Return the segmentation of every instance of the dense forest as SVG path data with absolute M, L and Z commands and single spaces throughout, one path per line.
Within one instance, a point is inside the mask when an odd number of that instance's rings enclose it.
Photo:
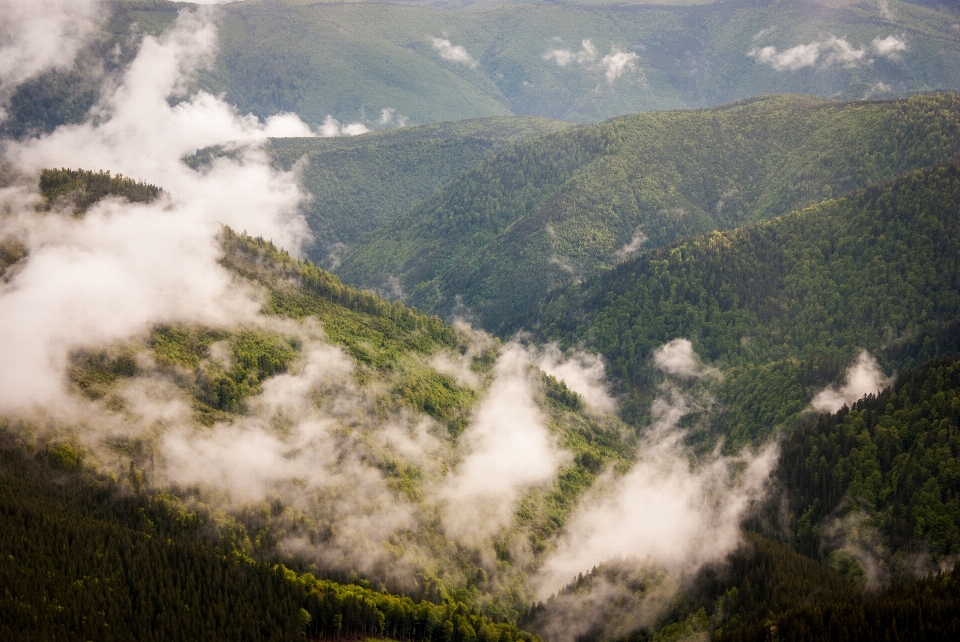
M 453 642 L 532 640 L 515 625 L 537 632 L 553 606 L 550 600 L 507 618 L 488 619 L 477 600 L 483 584 L 464 594 L 450 584 L 429 600 L 392 595 L 328 570 L 305 568 L 293 558 L 276 567 L 270 544 L 291 524 L 248 516 L 224 525 L 170 495 L 147 490 L 152 458 L 148 442 L 124 444 L 132 465 L 121 476 L 101 477 L 85 465 L 85 451 L 67 441 L 19 444 L 6 425 L 4 458 L 5 511 L 16 528 L 5 529 L 4 570 L 11 578 L 6 605 L 10 630 L 44 640 L 78 631 L 101 638 L 210 636 L 227 638 L 366 637 Z M 653 331 L 646 354 L 671 336 L 690 336 L 704 357 L 728 373 L 716 390 L 764 402 L 770 397 L 743 384 L 775 370 L 795 375 L 802 409 L 812 390 L 839 377 L 851 345 L 875 347 L 884 363 L 905 363 L 922 355 L 955 355 L 957 334 L 945 265 L 954 264 L 951 225 L 960 200 L 960 167 L 950 164 L 917 172 L 770 222 L 688 240 L 627 262 L 592 282 L 557 293 L 545 309 L 543 332 L 561 338 L 582 332 L 609 351 L 599 321 L 622 305 L 657 306 L 643 326 Z M 953 571 L 912 581 L 902 561 L 922 551 L 935 562 L 957 554 L 960 517 L 955 490 L 957 363 L 942 359 L 902 372 L 893 388 L 812 422 L 803 414 L 782 448 L 773 505 L 790 507 L 785 524 L 775 506 L 752 520 L 745 544 L 721 564 L 703 569 L 685 596 L 651 625 L 630 635 L 639 640 L 714 634 L 719 639 L 760 639 L 774 627 L 789 635 L 861 636 L 898 627 L 946 637 L 954 626 Z M 377 402 L 429 414 L 455 437 L 465 430 L 477 391 L 429 368 L 413 355 L 469 348 L 461 331 L 405 306 L 344 285 L 337 277 L 268 243 L 223 229 L 224 267 L 265 288 L 264 312 L 281 318 L 320 318 L 327 337 L 362 367 L 357 376 L 382 382 L 391 393 Z M 79 394 L 111 408 L 125 382 L 141 376 L 168 376 L 191 397 L 198 426 L 241 417 L 267 380 L 286 372 L 303 350 L 297 338 L 276 331 L 159 325 L 145 341 L 158 370 L 145 372 L 136 346 L 74 353 L 69 377 Z M 623 424 L 603 422 L 585 410 L 583 399 L 553 377 L 542 376 L 545 408 L 576 458 L 550 492 L 529 500 L 526 519 L 541 547 L 561 528 L 573 507 L 607 465 L 627 466 L 634 441 L 623 436 Z M 867 589 L 864 563 L 825 534 L 831 520 L 861 511 L 883 539 L 883 567 L 896 582 L 887 588 Z M 43 173 L 48 202 L 82 188 L 91 200 L 109 194 L 136 199 L 153 197 L 157 190 L 106 173 L 60 170 Z M 778 296 L 820 310 L 834 294 L 822 283 L 844 283 L 843 305 L 823 319 L 837 335 L 825 334 L 813 321 L 819 313 L 775 304 Z M 417 470 L 385 460 L 383 470 L 394 479 L 398 491 L 417 498 L 423 483 Z M 885 242 L 929 249 L 898 254 L 897 271 L 878 263 L 887 281 L 870 271 L 876 256 L 894 252 Z M 649 370 L 624 368 L 616 373 L 638 390 L 655 382 Z M 478 352 L 472 361 L 478 373 L 491 366 L 492 355 Z M 883 347 L 888 325 L 903 339 Z M 745 347 L 738 334 L 747 327 L 755 344 Z M 674 325 L 686 319 L 701 330 L 697 334 Z M 225 346 L 229 360 L 213 358 L 216 346 Z M 727 412 L 738 411 L 737 398 L 725 397 Z M 873 280 L 873 290 L 855 281 L 852 274 Z M 853 316 L 844 326 L 835 321 L 845 309 Z M 573 317 L 549 314 L 559 309 L 579 311 Z M 69 549 L 72 566 L 57 561 Z M 697 274 L 704 284 L 691 299 Z M 672 308 L 657 291 L 676 298 Z M 581 640 L 606 639 L 596 631 Z M 210 595 L 238 596 L 210 602 Z
M 98 171 L 72 170 L 64 168 L 58 170 L 46 169 L 41 172 L 39 184 L 42 195 L 45 201 L 44 207 L 47 211 L 58 205 L 72 205 L 74 216 L 80 216 L 95 203 L 109 195 L 119 196 L 131 202 L 149 202 L 160 196 L 162 191 L 159 187 L 119 175 L 112 177 L 109 171 Z

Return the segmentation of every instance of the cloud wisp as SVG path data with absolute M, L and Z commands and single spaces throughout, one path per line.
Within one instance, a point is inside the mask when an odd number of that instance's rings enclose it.
M 5 117 L 3 106 L 18 85 L 48 70 L 69 68 L 74 61 L 78 53 L 94 34 L 105 12 L 100 0 L 0 0 L 0 121 Z
M 677 338 L 657 348 L 653 354 L 654 363 L 665 373 L 684 378 L 713 377 L 720 377 L 720 372 L 715 368 L 704 366 L 696 354 L 690 341 L 684 338 Z
M 592 71 L 602 72 L 610 85 L 629 71 L 637 69 L 638 54 L 631 51 L 621 51 L 615 46 L 611 48 L 611 52 L 598 60 L 599 52 L 590 39 L 584 39 L 581 44 L 581 50 L 576 52 L 570 49 L 560 48 L 550 50 L 542 54 L 542 58 L 548 61 L 552 60 L 560 67 L 576 64 Z
M 874 60 L 869 53 L 890 59 L 897 59 L 900 53 L 907 50 L 907 43 L 902 39 L 892 35 L 876 38 L 866 47 L 855 47 L 848 40 L 831 35 L 827 38 L 796 46 L 780 51 L 774 46 L 756 47 L 747 52 L 747 56 L 755 59 L 758 63 L 767 65 L 778 71 L 795 71 L 806 68 L 814 68 L 825 69 L 834 66 L 853 68 L 873 64 Z
M 602 413 L 614 413 L 617 406 L 607 387 L 604 362 L 598 355 L 586 353 L 575 353 L 564 356 L 556 344 L 548 344 L 542 348 L 535 357 L 535 363 L 544 372 L 560 380 L 571 390 L 579 394 L 590 409 Z
M 455 539 L 474 544 L 480 543 L 510 523 L 521 495 L 532 487 L 552 481 L 560 467 L 572 461 L 572 456 L 561 448 L 547 429 L 545 419 L 535 402 L 530 357 L 522 347 L 510 344 L 503 352 L 494 368 L 494 380 L 474 413 L 473 419 L 459 439 L 464 458 L 446 479 L 438 495 L 446 502 L 443 512 L 445 531 Z
M 309 232 L 297 208 L 301 196 L 296 173 L 273 171 L 260 147 L 272 130 L 305 127 L 296 117 L 287 116 L 262 123 L 252 116 L 241 116 L 219 99 L 203 92 L 173 106 L 166 101 L 213 51 L 216 27 L 207 11 L 183 12 L 172 30 L 160 39 L 145 37 L 141 51 L 116 89 L 95 107 L 99 119 L 90 123 L 61 127 L 48 136 L 6 145 L 5 157 L 30 177 L 41 167 L 79 167 L 110 170 L 164 186 L 165 195 L 153 203 L 133 205 L 114 199 L 103 200 L 79 220 L 59 213 L 39 217 L 33 210 L 34 188 L 10 187 L 3 191 L 5 214 L 0 221 L 0 234 L 24 245 L 28 257 L 0 292 L 0 349 L 10 357 L 0 367 L 0 378 L 11 383 L 0 395 L 0 409 L 7 410 L 63 400 L 62 374 L 69 351 L 84 346 L 108 343 L 143 331 L 152 324 L 179 321 L 201 322 L 216 325 L 251 318 L 260 305 L 217 264 L 220 252 L 216 239 L 223 224 L 272 239 L 296 254 Z M 191 170 L 179 160 L 199 148 L 217 143 L 235 147 L 240 160 L 218 159 L 202 173 Z
M 638 228 L 634 233 L 630 241 L 627 243 L 615 253 L 618 258 L 625 258 L 639 251 L 648 239 L 647 235 Z
M 442 59 L 453 62 L 458 63 L 473 69 L 478 67 L 479 63 L 471 56 L 463 46 L 457 45 L 453 45 L 449 39 L 445 39 L 428 36 L 431 42 L 432 46 L 439 54 Z
M 868 394 L 876 394 L 891 381 L 883 375 L 875 358 L 867 352 L 862 351 L 852 366 L 846 371 L 844 384 L 840 387 L 830 386 L 818 393 L 811 402 L 814 409 L 823 412 L 834 413 L 845 405 L 849 406 Z
M 389 578 L 413 577 L 404 560 L 387 554 L 384 542 L 418 526 L 412 502 L 387 482 L 381 462 L 409 461 L 430 476 L 442 475 L 434 459 L 443 459 L 446 446 L 423 417 L 408 418 L 402 411 L 372 422 L 378 389 L 364 390 L 353 381 L 353 361 L 338 347 L 330 346 L 318 325 L 262 315 L 262 293 L 221 266 L 223 225 L 271 240 L 296 256 L 310 234 L 298 206 L 302 197 L 297 173 L 274 170 L 262 148 L 268 137 L 313 135 L 294 114 L 283 114 L 261 121 L 204 92 L 187 93 L 196 72 L 214 58 L 217 38 L 216 15 L 212 10 L 186 8 L 162 37 L 146 37 L 126 73 L 107 84 L 90 120 L 23 142 L 5 141 L 4 157 L 22 177 L 0 189 L 0 240 L 16 242 L 26 255 L 6 272 L 0 286 L 1 414 L 27 422 L 52 439 L 67 439 L 86 451 L 90 463 L 123 474 L 134 456 L 115 450 L 116 443 L 135 443 L 151 456 L 140 462 L 152 487 L 183 489 L 182 497 L 200 497 L 207 508 L 239 518 L 268 501 L 286 507 L 275 523 L 279 549 L 338 568 Z M 287 372 L 264 380 L 261 392 L 246 401 L 242 414 L 222 417 L 211 426 L 198 425 L 192 395 L 177 385 L 178 377 L 195 377 L 159 366 L 146 338 L 158 324 L 198 325 L 226 331 L 263 330 L 296 340 L 300 355 Z M 77 218 L 69 208 L 38 214 L 37 173 L 43 167 L 101 168 L 161 185 L 165 192 L 151 203 L 131 203 L 119 198 L 105 198 Z M 76 351 L 118 347 L 134 351 L 138 376 L 116 382 L 110 393 L 111 402 L 87 399 L 72 390 L 67 374 Z M 182 162 L 184 157 L 211 145 L 228 151 L 196 171 Z M 214 343 L 200 361 L 230 365 L 230 349 Z

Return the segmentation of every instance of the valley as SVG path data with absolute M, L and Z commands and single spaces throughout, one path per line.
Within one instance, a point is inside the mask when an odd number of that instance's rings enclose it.
M 960 623 L 960 197 L 960 13 L 939 2 L 738 0 L 656 3 L 447 1 L 401 2 L 252 0 L 205 6 L 161 0 L 51 0 L 42 15 L 17 0 L 0 0 L 0 13 L 19 28 L 0 47 L 19 61 L 0 77 L 0 639 L 233 639 L 428 642 L 634 642 L 686 640 L 954 639 Z

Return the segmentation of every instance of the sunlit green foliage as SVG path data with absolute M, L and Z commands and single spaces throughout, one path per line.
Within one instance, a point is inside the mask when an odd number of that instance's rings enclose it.
M 10 236 L 0 239 L 0 278 L 4 277 L 10 267 L 27 256 L 27 248 L 18 240 Z
M 197 398 L 199 411 L 206 422 L 211 422 L 219 416 L 216 411 L 237 412 L 245 398 L 260 392 L 262 380 L 285 370 L 298 355 L 296 343 L 276 334 L 261 331 L 245 330 L 234 332 L 182 326 L 159 326 L 152 332 L 151 345 L 160 365 L 179 366 L 190 372 L 180 380 Z M 227 346 L 227 353 L 212 356 L 210 348 L 216 341 L 223 341 Z
M 424 315 L 398 302 L 392 303 L 372 294 L 343 285 L 337 277 L 309 262 L 295 259 L 264 240 L 239 236 L 227 229 L 224 233 L 224 244 L 228 251 L 222 263 L 240 274 L 267 287 L 271 295 L 266 310 L 271 313 L 299 319 L 309 316 L 318 318 L 330 340 L 345 347 L 358 362 L 381 368 L 394 368 L 408 351 L 429 355 L 440 348 L 457 348 L 459 344 L 455 331 L 438 318 Z
M 429 370 L 410 373 L 399 381 L 394 388 L 394 392 L 400 396 L 407 404 L 427 414 L 447 426 L 453 436 L 457 436 L 466 427 L 469 418 L 467 413 L 477 399 L 477 393 L 470 388 L 459 386 L 449 377 Z
M 423 601 L 417 602 L 407 597 L 378 592 L 355 584 L 341 584 L 316 578 L 309 573 L 299 575 L 281 566 L 280 570 L 290 582 L 303 587 L 306 593 L 305 608 L 310 618 L 306 633 L 325 639 L 383 637 L 390 639 L 423 642 L 534 642 L 541 638 L 519 630 L 514 624 L 493 622 L 465 604 L 451 600 L 438 604 Z
M 263 240 L 237 235 L 228 229 L 224 233 L 224 245 L 227 251 L 222 263 L 239 273 L 267 287 L 271 295 L 266 311 L 295 318 L 316 317 L 330 341 L 343 346 L 361 367 L 361 381 L 369 377 L 389 381 L 395 402 L 423 412 L 447 427 L 455 437 L 467 426 L 470 412 L 480 398 L 478 392 L 432 370 L 421 358 L 444 349 L 459 351 L 463 347 L 456 331 L 435 317 L 427 317 L 398 302 L 390 303 L 381 298 L 343 285 L 335 276 L 306 261 L 297 260 Z M 538 490 L 523 500 L 518 512 L 519 522 L 532 527 L 538 546 L 555 532 L 600 472 L 611 465 L 621 471 L 633 456 L 633 445 L 617 418 L 594 415 L 579 396 L 553 377 L 543 375 L 541 381 L 548 422 L 563 446 L 573 454 L 574 460 L 550 488 Z M 418 496 L 416 473 L 403 466 L 392 465 L 385 471 L 405 493 Z M 473 357 L 473 369 L 482 375 L 488 373 L 498 354 L 495 346 Z M 373 371 L 362 375 L 364 366 Z
M 80 351 L 73 355 L 69 376 L 84 395 L 91 399 L 99 399 L 106 394 L 111 384 L 121 377 L 133 377 L 138 370 L 134 355 L 128 351 L 112 354 L 106 351 L 95 352 L 89 351 Z

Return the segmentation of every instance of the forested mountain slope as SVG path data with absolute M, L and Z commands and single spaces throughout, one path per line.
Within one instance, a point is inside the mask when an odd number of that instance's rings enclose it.
M 784 498 L 789 507 L 788 527 L 799 550 L 812 556 L 824 556 L 847 547 L 866 561 L 878 559 L 882 575 L 904 574 L 919 555 L 929 555 L 933 565 L 954 559 L 960 551 L 960 472 L 957 465 L 960 443 L 960 363 L 947 358 L 901 372 L 894 385 L 832 415 L 826 415 L 786 437 L 776 478 L 779 498 Z M 875 538 L 862 534 L 863 542 L 847 541 L 836 533 L 838 522 L 855 522 L 858 517 L 878 534 Z M 870 539 L 875 546 L 876 551 L 865 545 Z
M 925 335 L 933 336 L 960 314 L 960 244 L 960 166 L 952 163 L 937 168 L 920 170 L 852 196 L 825 202 L 766 223 L 696 237 L 647 254 L 551 296 L 542 313 L 541 334 L 574 345 L 585 342 L 607 357 L 611 373 L 624 382 L 623 393 L 636 402 L 647 396 L 655 383 L 650 359 L 653 349 L 677 337 L 689 337 L 699 354 L 725 371 L 717 393 L 724 410 L 718 430 L 735 442 L 760 438 L 807 407 L 814 393 L 839 376 L 860 350 L 886 350 L 904 360 L 909 356 L 895 350 L 900 341 L 920 346 Z M 898 368 L 897 360 L 884 363 L 887 368 Z
M 565 122 L 534 117 L 490 117 L 478 119 L 391 129 L 356 137 L 292 138 L 273 139 L 268 149 L 273 159 L 286 170 L 305 159 L 301 172 L 303 187 L 311 196 L 305 206 L 307 221 L 317 241 L 308 254 L 319 263 L 329 260 L 331 251 L 335 257 L 339 244 L 351 244 L 363 233 L 387 224 L 402 213 L 430 196 L 446 182 L 507 146 L 528 138 L 569 128 Z
M 0 122 L 0 136 L 25 137 L 50 132 L 62 124 L 82 122 L 87 116 L 90 109 L 100 98 L 101 84 L 105 77 L 116 74 L 129 65 L 135 56 L 144 35 L 158 36 L 174 22 L 178 10 L 189 5 L 163 0 L 120 0 L 104 2 L 101 28 L 79 52 L 72 66 L 57 67 L 40 74 L 17 86 L 5 106 L 5 117 Z
M 446 629 L 454 626 L 462 637 L 478 629 L 488 642 L 515 640 L 533 642 L 534 637 L 509 624 L 493 622 L 463 604 L 451 601 L 440 605 L 373 590 L 368 582 L 345 583 L 323 580 L 250 558 L 227 539 L 211 538 L 215 517 L 209 513 L 188 511 L 173 495 L 144 493 L 135 471 L 117 480 L 84 468 L 75 450 L 65 443 L 31 452 L 0 425 L 0 510 L 5 522 L 0 537 L 0 571 L 5 591 L 0 597 L 0 638 L 21 640 L 145 640 L 198 639 L 233 640 L 295 640 L 353 636 L 376 636 L 440 642 Z
M 507 149 L 446 184 L 445 188 L 383 228 L 371 232 L 345 251 L 339 273 L 349 282 L 380 289 L 388 277 L 398 279 L 406 301 L 431 312 L 475 314 L 482 326 L 507 333 L 522 324 L 549 289 L 624 260 L 634 253 L 671 243 L 682 237 L 771 218 L 915 169 L 956 157 L 960 151 L 960 101 L 954 94 L 939 94 L 892 102 L 835 103 L 809 97 L 775 96 L 698 111 L 639 114 L 527 141 Z

